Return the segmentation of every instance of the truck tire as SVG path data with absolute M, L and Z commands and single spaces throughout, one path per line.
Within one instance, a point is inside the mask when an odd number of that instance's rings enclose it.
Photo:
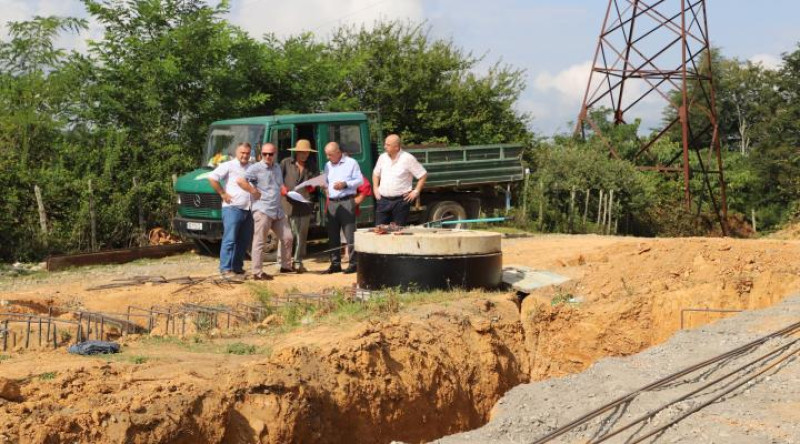
M 433 221 L 441 220 L 447 218 L 447 220 L 461 220 L 466 219 L 467 214 L 465 209 L 459 202 L 453 201 L 442 201 L 434 204 L 430 210 L 428 220 Z M 444 227 L 460 229 L 465 228 L 465 224 L 459 223 L 461 224 L 450 225 L 446 225 Z

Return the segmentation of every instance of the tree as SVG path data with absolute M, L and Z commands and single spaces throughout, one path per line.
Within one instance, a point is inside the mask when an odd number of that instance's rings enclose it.
M 346 105 L 380 112 L 384 131 L 401 133 L 406 143 L 442 143 L 467 144 L 530 141 L 531 135 L 528 130 L 529 116 L 516 111 L 513 106 L 524 87 L 523 72 L 498 63 L 492 67 L 486 75 L 480 76 L 473 72 L 481 59 L 455 46 L 452 41 L 432 40 L 423 25 L 395 21 L 378 23 L 373 29 L 346 27 L 338 28 L 331 42 L 331 50 L 337 64 L 346 68 L 342 86 L 346 96 L 356 98 Z

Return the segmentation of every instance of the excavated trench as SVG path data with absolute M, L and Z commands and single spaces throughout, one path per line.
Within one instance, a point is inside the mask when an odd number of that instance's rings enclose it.
M 622 280 L 621 286 L 578 303 L 553 303 L 555 294 L 579 294 L 586 282 L 577 282 L 532 294 L 518 304 L 513 295 L 499 294 L 424 307 L 364 324 L 332 340 L 282 347 L 266 358 L 248 360 L 209 373 L 154 367 L 148 372 L 134 372 L 131 366 L 109 365 L 60 372 L 52 381 L 29 379 L 12 386 L 0 377 L 0 416 L 0 441 L 47 442 L 203 442 L 248 443 L 322 442 L 329 443 L 421 442 L 479 427 L 489 421 L 493 406 L 507 390 L 526 382 L 580 372 L 603 357 L 631 355 L 664 341 L 681 328 L 681 310 L 694 307 L 757 309 L 776 304 L 800 284 L 794 269 L 746 275 L 732 273 L 733 278 L 717 278 L 718 270 L 709 268 L 708 276 L 691 285 L 656 282 L 643 277 L 640 286 Z M 692 328 L 732 314 L 687 313 L 683 322 Z

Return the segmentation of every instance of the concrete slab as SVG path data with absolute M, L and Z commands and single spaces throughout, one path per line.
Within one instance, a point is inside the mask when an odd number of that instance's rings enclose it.
M 357 230 L 355 234 L 355 250 L 359 253 L 367 253 L 389 255 L 434 256 L 448 256 L 483 255 L 501 252 L 501 233 L 482 231 L 415 228 L 408 228 L 399 232 L 383 234 L 378 234 L 366 229 Z
M 517 265 L 510 265 L 503 268 L 502 282 L 506 283 L 516 290 L 528 293 L 535 289 L 552 285 L 557 285 L 569 281 L 569 278 L 546 270 L 535 270 L 525 266 Z

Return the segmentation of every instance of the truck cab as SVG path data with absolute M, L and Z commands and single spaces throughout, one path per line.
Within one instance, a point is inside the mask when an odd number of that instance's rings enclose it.
M 253 148 L 251 161 L 255 161 L 261 145 L 267 142 L 274 143 L 278 150 L 278 162 L 292 155 L 290 150 L 299 139 L 307 139 L 317 151 L 309 156 L 309 165 L 318 171 L 322 169 L 327 161 L 324 152 L 325 145 L 332 141 L 338 142 L 342 150 L 358 162 L 364 176 L 371 177 L 377 145 L 381 138 L 379 134 L 371 134 L 370 129 L 378 126 L 370 124 L 371 115 L 361 112 L 296 114 L 221 120 L 211 124 L 201 163 L 198 168 L 178 178 L 174 187 L 177 196 L 178 210 L 172 226 L 182 237 L 193 239 L 204 249 L 213 251 L 222 237 L 221 198 L 213 189 L 208 181 L 209 173 L 222 162 L 233 159 L 237 144 L 248 141 Z M 324 226 L 324 197 L 321 192 L 317 192 L 311 226 Z M 373 219 L 374 200 L 369 196 L 361 205 L 359 224 L 370 223 Z
M 325 144 L 336 141 L 343 151 L 358 162 L 364 176 L 371 181 L 373 167 L 381 150 L 383 139 L 375 113 L 359 112 L 299 114 L 241 118 L 217 121 L 211 124 L 200 167 L 178 178 L 174 186 L 178 201 L 178 210 L 172 226 L 182 237 L 192 239 L 206 252 L 215 253 L 222 237 L 221 200 L 207 180 L 210 173 L 220 163 L 234 158 L 236 145 L 243 142 L 251 143 L 253 162 L 263 143 L 272 142 L 278 149 L 278 162 L 292 155 L 289 150 L 300 139 L 307 139 L 317 151 L 309 157 L 310 167 L 320 171 L 327 161 L 324 152 Z M 416 157 L 428 171 L 428 178 L 422 194 L 412 207 L 409 222 L 418 223 L 447 219 L 462 220 L 510 207 L 511 186 L 523 180 L 524 170 L 521 159 L 524 146 L 512 144 L 493 144 L 466 146 L 409 146 L 404 148 Z M 310 229 L 312 233 L 325 225 L 324 210 L 325 196 L 319 189 L 312 200 L 314 207 Z M 362 204 L 357 223 L 361 226 L 373 224 L 375 218 L 373 197 L 367 197 Z

